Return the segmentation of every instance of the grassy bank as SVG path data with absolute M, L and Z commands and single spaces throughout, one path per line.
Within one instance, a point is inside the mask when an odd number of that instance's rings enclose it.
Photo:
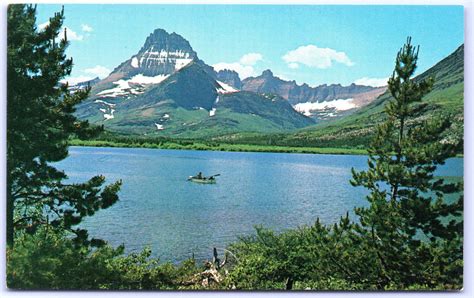
M 287 153 L 327 154 L 344 154 L 363 155 L 367 154 L 367 151 L 363 149 L 349 148 L 329 148 L 301 147 L 280 146 L 264 145 L 238 144 L 222 144 L 210 143 L 190 142 L 186 143 L 164 142 L 156 143 L 142 142 L 138 143 L 132 142 L 123 142 L 100 140 L 83 140 L 73 139 L 68 143 L 72 146 L 112 147 L 137 148 L 171 149 L 184 150 L 202 150 L 221 151 L 244 152 L 264 152 Z

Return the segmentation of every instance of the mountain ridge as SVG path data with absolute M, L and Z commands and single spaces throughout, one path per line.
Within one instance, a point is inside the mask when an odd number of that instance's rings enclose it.
M 236 134 L 266 134 L 285 133 L 279 141 L 294 145 L 303 140 L 317 146 L 327 144 L 324 140 L 345 139 L 336 145 L 353 143 L 357 146 L 367 142 L 367 134 L 381 119 L 383 103 L 390 98 L 385 87 L 372 87 L 353 84 L 344 87 L 340 84 L 322 85 L 311 87 L 306 84 L 299 85 L 294 81 L 286 81 L 274 76 L 271 70 L 264 70 L 260 76 L 240 80 L 238 73 L 230 70 L 216 71 L 200 59 L 187 40 L 176 33 L 169 34 L 165 30 L 157 29 L 147 37 L 139 51 L 120 64 L 104 79 L 94 83 L 89 99 L 78 106 L 76 114 L 82 119 L 86 119 L 95 124 L 104 125 L 107 130 L 127 134 L 193 138 L 212 138 Z M 433 74 L 437 77 L 432 93 L 428 95 L 429 108 L 428 114 L 434 111 L 442 111 L 446 106 L 462 115 L 463 82 L 463 44 L 455 52 L 415 78 L 416 79 Z M 451 91 L 454 101 L 445 95 Z
M 263 71 L 260 76 L 247 78 L 242 81 L 242 90 L 265 93 L 275 93 L 287 99 L 293 105 L 300 103 L 308 102 L 327 101 L 337 99 L 349 98 L 355 94 L 371 91 L 381 87 L 376 87 L 361 85 L 357 85 L 353 83 L 347 86 L 343 86 L 340 84 L 322 84 L 315 87 L 311 87 L 305 83 L 299 85 L 294 81 L 287 81 L 273 75 L 272 71 L 268 69 Z
M 187 137 L 197 135 L 213 135 L 244 131 L 269 132 L 287 131 L 310 125 L 315 122 L 293 110 L 290 104 L 280 98 L 273 98 L 269 100 L 268 96 L 257 94 L 250 95 L 218 80 L 218 74 L 200 59 L 187 40 L 175 33 L 170 34 L 159 28 L 147 37 L 144 44 L 137 53 L 117 66 L 111 74 L 92 88 L 90 98 L 79 106 L 76 114 L 82 119 L 86 119 L 95 124 L 102 124 L 108 130 L 122 133 Z M 248 110 L 242 110 L 240 106 L 247 106 Z
M 215 139 L 219 141 L 241 143 L 266 144 L 271 143 L 275 145 L 324 147 L 340 147 L 363 148 L 369 144 L 376 126 L 385 120 L 384 106 L 391 98 L 390 92 L 386 92 L 369 104 L 350 115 L 333 121 L 306 127 L 295 133 L 272 135 L 230 136 Z M 453 52 L 414 78 L 417 81 L 431 77 L 435 79 L 432 91 L 423 98 L 422 108 L 414 119 L 410 119 L 410 125 L 435 117 L 444 116 L 452 119 L 452 124 L 444 134 L 444 141 L 455 142 L 463 139 L 464 119 L 464 43 Z M 459 152 L 463 151 L 461 145 Z

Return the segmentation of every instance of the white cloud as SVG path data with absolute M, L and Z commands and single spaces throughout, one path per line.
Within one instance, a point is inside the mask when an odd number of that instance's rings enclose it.
M 64 29 L 66 29 L 67 33 L 67 37 L 68 41 L 82 41 L 84 38 L 84 36 L 79 34 L 70 28 L 66 26 L 60 29 L 58 37 L 56 39 L 57 42 L 64 37 Z M 38 25 L 37 26 L 38 31 L 43 31 L 49 24 L 49 20 L 45 22 Z M 82 25 L 82 30 L 85 32 L 91 32 L 93 28 L 87 25 Z M 84 26 L 87 26 L 91 31 L 84 30 Z
M 305 46 L 301 46 L 294 50 L 290 51 L 281 58 L 287 63 L 290 68 L 297 68 L 297 65 L 302 64 L 307 66 L 316 68 L 325 69 L 331 67 L 333 62 L 337 62 L 349 66 L 355 65 L 344 52 L 339 52 L 333 49 L 327 48 L 320 48 L 314 45 L 307 45 Z
M 256 74 L 255 70 L 253 66 L 259 61 L 263 60 L 263 56 L 259 53 L 249 53 L 244 55 L 240 58 L 238 62 L 226 63 L 228 62 L 222 62 L 212 65 L 215 70 L 218 71 L 227 69 L 236 71 L 241 79 L 244 79 L 251 76 L 255 76 Z
M 297 63 L 291 62 L 293 63 L 288 63 L 288 67 L 292 69 L 296 69 L 299 68 L 299 64 Z
M 263 60 L 263 56 L 259 53 L 248 53 L 241 57 L 239 61 L 241 64 L 251 66 L 255 65 L 257 62 Z
M 67 35 L 67 39 L 70 41 L 82 41 L 84 38 L 84 36 L 82 35 L 77 34 L 77 33 L 68 27 L 64 27 L 66 30 Z
M 81 27 L 83 32 L 87 32 L 89 33 L 93 31 L 93 28 L 90 26 L 86 24 L 82 24 Z
M 47 21 L 43 23 L 38 25 L 37 27 L 39 31 L 43 31 L 46 27 L 47 26 L 49 25 L 49 21 Z
M 233 63 L 229 63 L 221 62 L 216 64 L 212 65 L 214 69 L 218 72 L 218 71 L 227 69 L 236 71 L 239 75 L 241 79 L 243 79 L 254 75 L 255 71 L 253 67 L 251 66 L 246 66 L 241 64 L 237 62 Z
M 59 35 L 58 38 L 61 39 L 63 38 L 64 34 L 64 29 L 68 30 L 67 31 L 67 39 L 70 41 L 82 41 L 84 38 L 84 36 L 77 33 L 70 28 L 66 26 L 65 26 L 59 31 Z M 48 21 L 38 25 L 37 27 L 39 31 L 43 31 L 49 24 L 49 21 Z
M 74 85 L 78 83 L 88 81 L 94 79 L 95 77 L 99 77 L 101 79 L 106 77 L 111 73 L 110 69 L 100 65 L 96 65 L 95 67 L 84 69 L 84 70 L 80 72 L 86 75 L 80 75 L 72 77 L 69 77 L 60 81 L 64 83 L 68 82 L 70 86 Z
M 84 73 L 90 74 L 96 76 L 97 76 L 100 78 L 104 78 L 108 76 L 110 74 L 111 70 L 105 67 L 100 65 L 96 65 L 96 66 L 92 68 L 88 68 L 84 70 Z
M 73 77 L 69 77 L 60 81 L 60 82 L 64 84 L 64 83 L 68 82 L 70 86 L 74 85 L 78 83 L 88 81 L 93 79 L 94 78 L 90 76 L 86 76 L 80 75 L 82 76 Z
M 376 87 L 386 86 L 389 78 L 372 78 L 364 77 L 354 81 L 354 83 L 358 85 L 362 85 Z

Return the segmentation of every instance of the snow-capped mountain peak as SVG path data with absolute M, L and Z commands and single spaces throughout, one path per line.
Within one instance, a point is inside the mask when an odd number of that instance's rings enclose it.
M 133 55 L 130 59 L 126 61 L 113 71 L 113 73 L 125 73 L 131 76 L 138 74 L 142 74 L 143 76 L 154 77 L 158 75 L 169 75 L 181 69 L 192 62 L 198 60 L 197 54 L 192 48 L 188 41 L 181 36 L 175 33 L 169 33 L 162 29 L 156 29 L 153 33 L 148 36 L 144 44 L 137 54 Z

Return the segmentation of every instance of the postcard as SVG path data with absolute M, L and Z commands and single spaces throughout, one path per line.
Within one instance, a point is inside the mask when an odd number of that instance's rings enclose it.
M 172 4 L 16 4 L 7 7 L 7 150 L 6 221 L 7 287 L 20 290 L 201 290 L 232 291 L 247 290 L 310 291 L 457 291 L 463 288 L 464 7 L 460 5 Z

